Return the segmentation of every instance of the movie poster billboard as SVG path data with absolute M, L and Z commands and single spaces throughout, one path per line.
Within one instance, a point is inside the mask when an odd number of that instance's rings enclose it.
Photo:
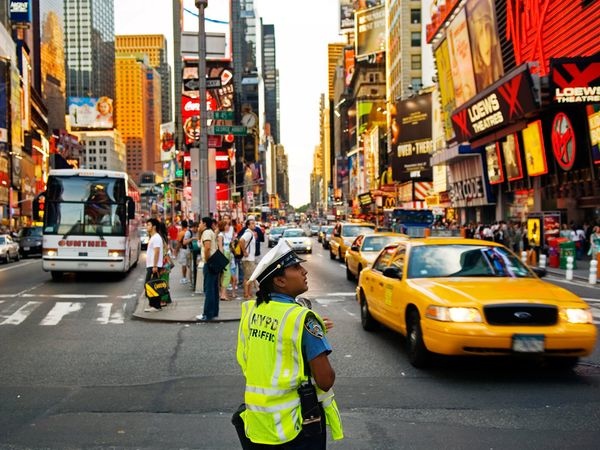
M 449 26 L 447 34 L 448 38 L 448 47 L 452 71 L 452 78 L 454 86 L 454 93 L 457 108 L 471 98 L 476 94 L 476 88 L 471 55 L 469 36 L 465 11 L 461 10 Z
M 397 126 L 400 130 L 398 142 L 392 157 L 393 179 L 400 182 L 411 181 L 430 181 L 432 177 L 430 159 L 433 147 L 432 134 L 431 103 L 432 99 L 431 94 L 428 93 L 399 101 L 396 105 L 397 114 L 396 119 Z
M 500 157 L 499 146 L 495 142 L 489 144 L 485 146 L 485 150 L 487 170 L 488 178 L 490 184 L 498 184 L 504 181 L 504 175 L 501 164 Z
M 344 82 L 346 87 L 350 86 L 355 69 L 355 52 L 354 48 L 344 48 Z
M 600 165 L 600 104 L 596 104 L 592 105 L 586 105 L 586 112 L 588 120 L 589 131 L 592 154 L 592 159 L 594 164 Z
M 384 5 L 372 8 L 355 12 L 356 22 L 356 29 L 355 34 L 356 38 L 355 45 L 357 58 L 362 59 L 375 54 L 385 51 L 386 43 L 386 35 L 385 30 L 386 26 L 385 19 L 385 10 Z
M 113 99 L 103 96 L 98 98 L 94 97 L 69 97 L 68 102 L 69 106 L 68 108 L 71 127 L 78 129 L 113 129 Z
M 468 20 L 473 69 L 477 91 L 480 92 L 501 78 L 504 73 L 503 63 L 500 43 L 497 30 L 497 25 L 494 4 L 494 0 L 468 0 L 465 7 Z
M 514 181 L 523 178 L 522 164 L 517 134 L 510 134 L 501 142 L 505 164 L 507 181 Z
M 447 40 L 444 40 L 435 51 L 435 58 L 438 75 L 438 83 L 440 94 L 445 138 L 448 141 L 455 137 L 451 117 L 452 112 L 455 108 L 455 103 L 454 88 L 452 76 L 452 67 L 449 54 Z
M 548 170 L 542 131 L 542 125 L 540 120 L 538 120 L 528 124 L 526 128 L 522 130 L 524 149 L 527 171 L 529 176 L 536 176 L 546 174 Z

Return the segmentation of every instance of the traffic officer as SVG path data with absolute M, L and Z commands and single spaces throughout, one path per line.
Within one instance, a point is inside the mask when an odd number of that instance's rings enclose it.
M 300 265 L 304 260 L 300 259 L 283 239 L 265 255 L 249 278 L 249 282 L 256 282 L 259 286 L 255 299 L 242 303 L 242 314 L 238 333 L 237 360 L 246 379 L 245 402 L 233 418 L 243 449 L 268 448 L 295 449 L 326 449 L 325 424 L 330 425 L 333 440 L 343 439 L 342 424 L 332 389 L 335 378 L 335 373 L 329 362 L 328 355 L 332 350 L 324 334 L 333 324 L 327 323 L 316 313 L 296 302 L 296 297 L 307 291 L 307 271 Z

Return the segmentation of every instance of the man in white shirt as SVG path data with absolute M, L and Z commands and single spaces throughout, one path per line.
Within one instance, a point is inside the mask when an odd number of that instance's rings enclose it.
M 255 238 L 256 240 L 255 232 L 256 222 L 254 216 L 250 215 L 247 219 L 246 224 L 246 229 L 240 240 L 240 244 L 243 250 L 244 255 L 241 260 L 244 276 L 244 295 L 245 299 L 250 299 L 252 288 L 249 279 L 253 272 L 256 266 L 255 245 Z
M 146 257 L 146 275 L 145 282 L 149 281 L 152 277 L 159 277 L 162 269 L 164 256 L 163 251 L 163 241 L 160 235 L 157 231 L 158 226 L 160 226 L 159 221 L 155 218 L 149 218 L 146 223 L 148 233 L 150 237 L 147 248 Z M 161 310 L 161 304 L 160 297 L 150 298 L 149 299 L 150 306 L 143 311 L 145 312 L 157 312 Z

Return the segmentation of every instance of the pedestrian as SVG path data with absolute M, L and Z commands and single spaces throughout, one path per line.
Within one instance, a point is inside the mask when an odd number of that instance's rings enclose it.
M 243 270 L 244 282 L 243 286 L 244 288 L 244 299 L 250 299 L 252 288 L 248 281 L 256 266 L 255 248 L 252 246 L 255 241 L 255 231 L 256 225 L 255 216 L 249 215 L 246 221 L 246 229 L 240 239 L 240 244 L 244 255 L 241 260 L 241 265 Z
M 163 240 L 157 230 L 159 229 L 160 225 L 159 221 L 155 218 L 149 218 L 146 223 L 147 230 L 150 237 L 148 244 L 146 255 L 146 273 L 145 282 L 148 282 L 151 278 L 160 276 L 160 270 L 162 269 L 164 256 L 163 249 Z M 152 298 L 149 297 L 149 307 L 143 310 L 146 312 L 157 312 L 161 310 L 161 301 L 160 297 Z
M 261 247 L 261 243 L 265 241 L 265 238 L 264 233 L 260 224 L 257 224 L 254 231 L 255 231 L 255 257 L 259 257 L 260 255 Z
M 170 250 L 171 248 L 172 256 L 176 257 L 177 245 L 177 240 L 179 232 L 179 230 L 177 226 L 174 221 L 171 221 L 167 229 L 168 233 L 169 244 Z
M 225 301 L 230 300 L 227 294 L 227 288 L 231 281 L 231 262 L 233 259 L 229 245 L 230 241 L 227 237 L 226 228 L 229 225 L 225 219 L 218 222 L 217 247 L 227 258 L 229 262 L 225 268 L 221 273 L 219 277 L 219 297 L 220 301 Z
M 600 226 L 593 226 L 592 232 L 590 236 L 589 242 L 590 244 L 588 254 L 592 260 L 596 260 L 598 252 L 600 252 Z
M 189 283 L 190 280 L 187 278 L 188 274 L 188 270 L 190 259 L 190 249 L 191 241 L 193 236 L 192 232 L 188 227 L 188 222 L 184 219 L 182 222 L 182 228 L 178 236 L 178 246 L 177 255 L 178 253 L 177 262 L 182 266 L 182 277 L 180 281 L 181 284 Z
M 198 230 L 200 238 L 201 259 L 204 263 L 203 268 L 203 286 L 205 298 L 203 314 L 198 316 L 197 319 L 203 321 L 208 321 L 213 320 L 218 316 L 219 310 L 219 288 L 218 286 L 220 274 L 211 272 L 207 263 L 209 259 L 217 250 L 217 242 L 215 234 L 212 228 L 212 224 L 213 220 L 209 217 L 202 217 Z
M 307 272 L 301 264 L 304 260 L 300 259 L 283 238 L 277 245 L 267 253 L 250 276 L 249 281 L 258 283 L 259 287 L 256 300 L 250 300 L 243 303 L 238 335 L 237 358 L 246 381 L 245 404 L 234 416 L 233 421 L 244 448 L 326 449 L 326 424 L 330 426 L 333 440 L 343 439 L 342 424 L 332 388 L 336 376 L 328 357 L 332 350 L 325 334 L 334 324 L 296 301 L 297 297 L 308 290 Z

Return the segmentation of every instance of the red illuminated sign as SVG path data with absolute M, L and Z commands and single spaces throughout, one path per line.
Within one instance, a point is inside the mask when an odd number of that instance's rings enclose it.
M 554 155 L 558 163 L 563 170 L 570 170 L 574 165 L 576 153 L 576 139 L 574 130 L 570 120 L 566 114 L 562 112 L 556 114 L 553 122 L 551 135 L 552 147 Z
M 551 72 L 550 77 L 552 97 L 558 103 L 596 103 L 600 102 L 600 53 L 590 58 L 569 58 L 553 59 L 551 62 Z

